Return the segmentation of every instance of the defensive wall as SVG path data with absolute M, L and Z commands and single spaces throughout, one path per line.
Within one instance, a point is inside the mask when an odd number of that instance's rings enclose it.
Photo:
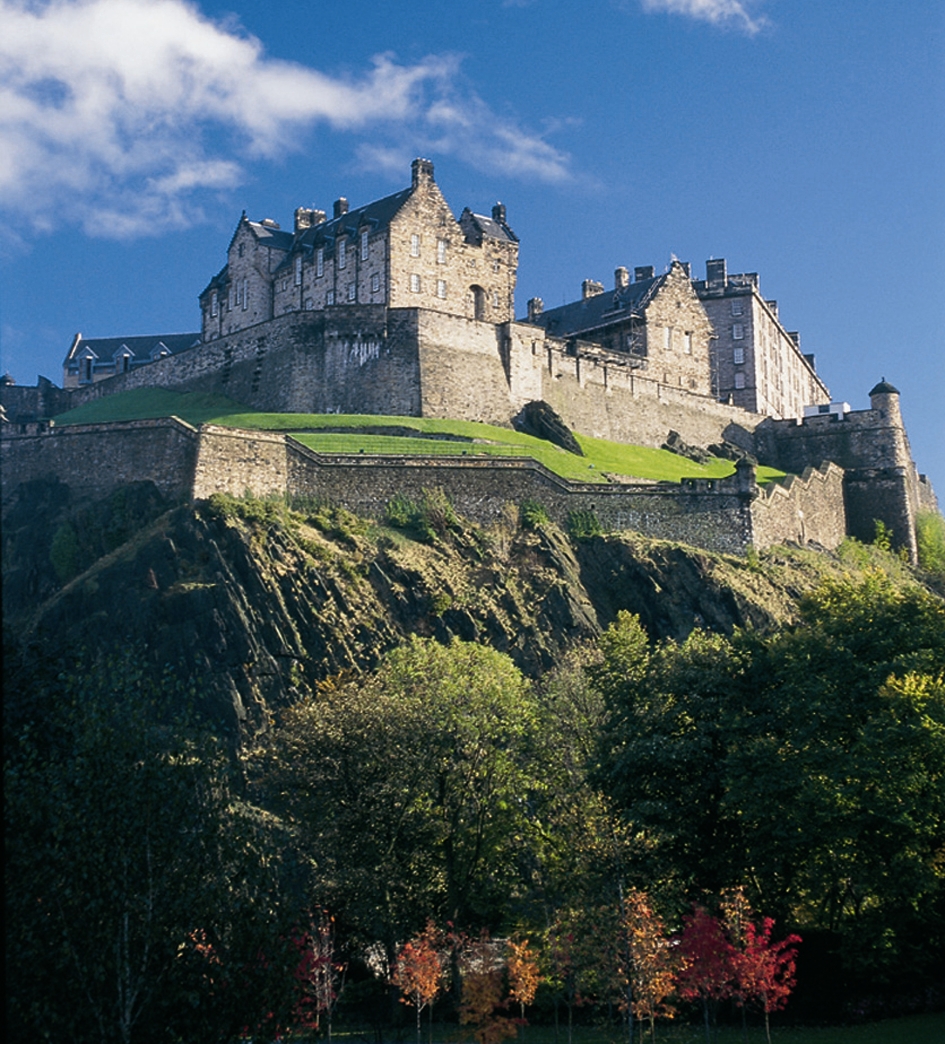
M 539 500 L 553 519 L 563 525 L 572 511 L 594 511 L 605 530 L 632 530 L 654 537 L 676 540 L 718 552 L 735 553 L 788 540 L 835 547 L 844 536 L 842 470 L 833 466 L 763 490 L 756 486 L 753 466 L 741 463 L 731 478 L 716 480 L 690 479 L 680 483 L 576 483 L 562 479 L 531 459 L 380 456 L 314 453 L 286 435 L 203 425 L 199 430 L 175 418 L 81 426 L 43 427 L 28 433 L 4 431 L 2 442 L 3 509 L 7 508 L 20 482 L 55 477 L 69 485 L 78 496 L 100 497 L 126 482 L 149 479 L 171 498 L 205 499 L 214 492 L 304 495 L 330 502 L 369 517 L 382 518 L 388 502 L 397 494 L 419 499 L 424 489 L 442 488 L 460 514 L 485 525 L 500 517 L 507 503 Z

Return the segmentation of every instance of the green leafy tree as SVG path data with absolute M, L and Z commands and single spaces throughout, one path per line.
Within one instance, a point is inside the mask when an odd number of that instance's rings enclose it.
M 363 940 L 383 941 L 391 961 L 401 941 L 433 914 L 441 921 L 477 925 L 501 920 L 511 896 L 521 893 L 535 827 L 530 798 L 543 787 L 534 751 L 538 707 L 525 680 L 507 657 L 486 647 L 457 641 L 448 646 L 417 638 L 387 656 L 375 676 L 338 687 L 287 711 L 269 749 L 259 758 L 260 778 L 269 799 L 295 823 L 316 865 L 322 897 Z

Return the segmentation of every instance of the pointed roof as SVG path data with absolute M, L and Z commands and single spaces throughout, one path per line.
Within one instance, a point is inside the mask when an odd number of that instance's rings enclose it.
M 668 273 L 630 283 L 625 287 L 605 291 L 556 308 L 547 309 L 529 321 L 543 327 L 556 337 L 576 336 L 585 331 L 593 330 L 632 317 L 639 317 L 666 280 Z

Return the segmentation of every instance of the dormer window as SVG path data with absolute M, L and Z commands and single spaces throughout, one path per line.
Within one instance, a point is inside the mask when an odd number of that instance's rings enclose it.
M 303 260 L 301 255 L 297 255 L 295 259 L 294 278 L 294 286 L 301 286 L 302 282 L 302 270 Z
M 344 269 L 346 266 L 346 240 L 343 238 L 339 238 L 337 246 L 337 261 L 339 269 Z
M 360 238 L 360 259 L 364 261 L 368 260 L 369 252 L 369 233 L 367 229 L 361 231 Z

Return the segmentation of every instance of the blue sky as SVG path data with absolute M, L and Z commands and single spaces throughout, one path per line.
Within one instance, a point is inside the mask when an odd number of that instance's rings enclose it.
M 223 263 L 226 245 L 241 211 L 289 224 L 296 205 L 329 207 L 342 194 L 356 205 L 404 187 L 414 155 L 428 155 L 454 212 L 504 202 L 521 244 L 517 312 L 535 295 L 551 307 L 578 296 L 582 278 L 611 282 L 616 265 L 667 265 L 674 254 L 701 274 L 708 257 L 726 257 L 730 271 L 757 271 L 764 295 L 778 300 L 785 326 L 798 332 L 835 397 L 865 408 L 869 388 L 882 376 L 899 386 L 915 459 L 945 497 L 945 5 L 935 0 L 589 0 L 381 0 L 182 3 L 178 0 L 0 1 L 0 348 L 3 368 L 25 385 L 41 373 L 60 383 L 62 359 L 76 330 L 90 337 L 197 330 L 197 294 Z

